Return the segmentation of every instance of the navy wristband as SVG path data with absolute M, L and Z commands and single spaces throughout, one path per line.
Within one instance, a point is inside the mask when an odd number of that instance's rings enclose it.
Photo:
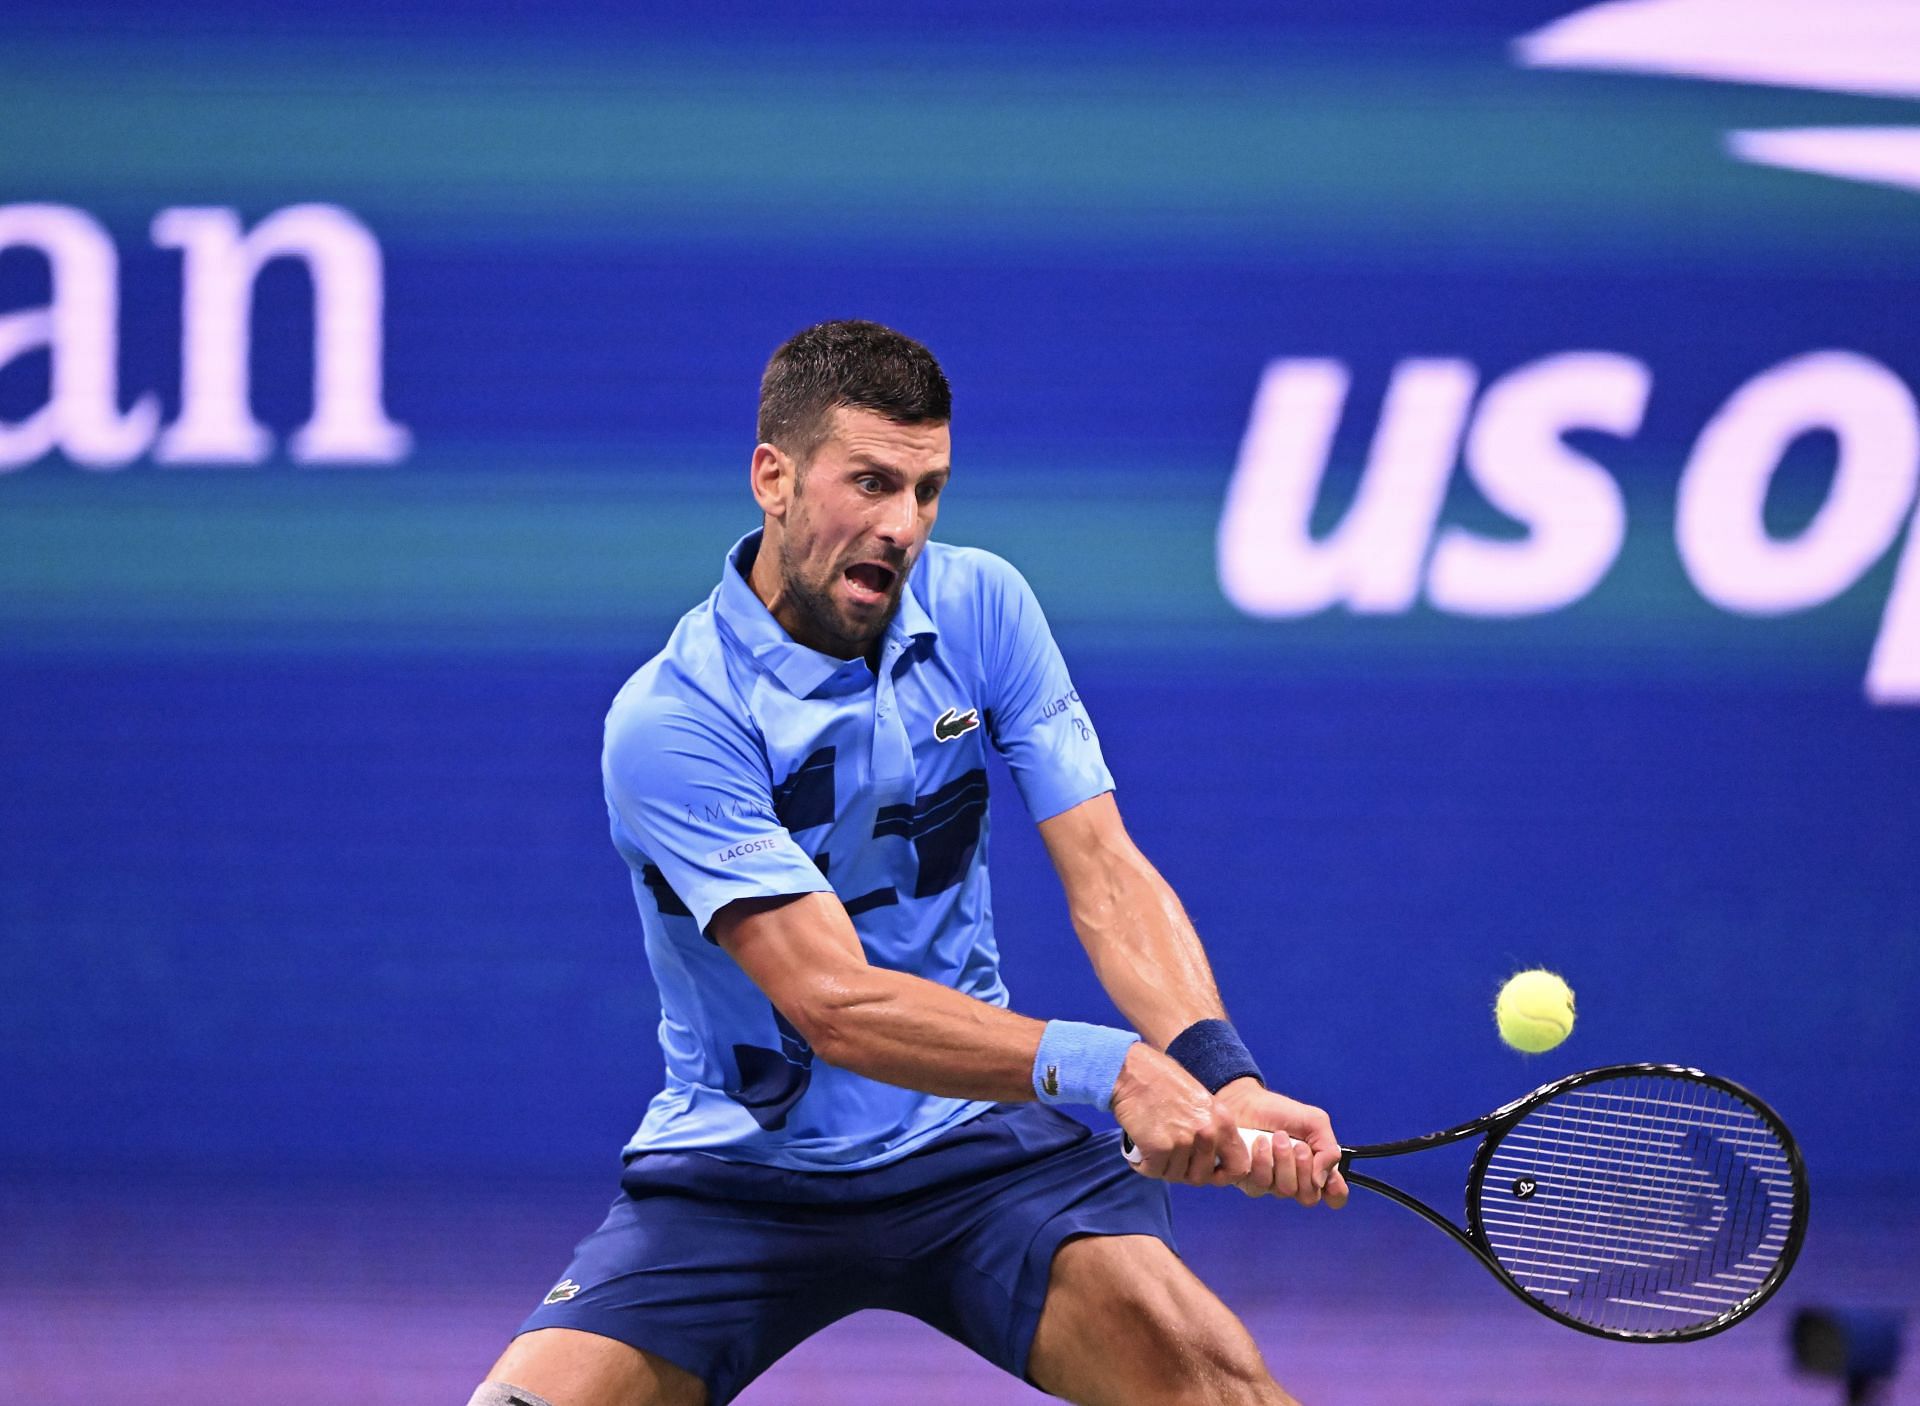
M 1111 1110 L 1113 1090 L 1130 1047 L 1140 1039 L 1134 1032 L 1085 1023 L 1056 1020 L 1047 1022 L 1035 1058 L 1031 1079 L 1037 1098 L 1046 1104 L 1084 1103 L 1105 1111 Z
M 1250 1076 L 1265 1083 L 1258 1066 L 1231 1024 L 1224 1019 L 1206 1019 L 1189 1026 L 1169 1043 L 1165 1052 L 1183 1067 L 1212 1094 L 1238 1078 Z

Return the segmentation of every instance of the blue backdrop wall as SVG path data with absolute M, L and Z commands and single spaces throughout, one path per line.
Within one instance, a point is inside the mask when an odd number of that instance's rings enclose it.
M 653 996 L 596 779 L 602 711 L 754 521 L 744 483 L 759 365 L 786 334 L 826 316 L 873 316 L 926 340 L 954 380 L 956 476 L 941 535 L 1002 551 L 1035 582 L 1102 733 L 1128 819 L 1206 934 L 1230 1005 L 1271 1069 L 1365 1141 L 1465 1118 L 1557 1073 L 1618 1058 L 1693 1061 L 1753 1084 L 1801 1131 L 1816 1178 L 1912 1184 L 1920 1131 L 1911 1118 L 1856 1129 L 1905 1087 L 1920 1004 L 1920 546 L 1915 546 L 1920 178 L 1896 156 L 1860 158 L 1848 132 L 1910 121 L 1920 76 L 1745 50 L 1693 4 L 1346 5 L 1055 8 L 846 6 L 805 20 L 708 5 L 697 24 L 562 5 L 533 23 L 507 5 L 332 7 L 326 22 L 200 0 L 155 18 L 148 6 L 10 7 L 0 76 L 0 482 L 0 1156 L 31 1171 L 125 1162 L 194 1169 L 608 1169 L 658 1079 Z M 997 908 L 1016 1005 L 1038 1014 L 1103 1016 L 1032 830 L 1002 776 L 992 811 Z M 1578 988 L 1581 1029 L 1563 1050 L 1527 1061 L 1496 1044 L 1489 1003 L 1506 972 L 1539 962 Z

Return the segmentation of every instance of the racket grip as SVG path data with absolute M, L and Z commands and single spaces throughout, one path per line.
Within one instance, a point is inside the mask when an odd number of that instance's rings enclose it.
M 1293 1141 L 1285 1132 L 1241 1127 L 1238 1132 L 1250 1154 L 1260 1138 L 1274 1138 L 1284 1140 L 1290 1148 Z M 1143 1156 L 1131 1138 L 1123 1131 L 1122 1149 L 1124 1158 L 1129 1164 L 1137 1166 L 1143 1161 Z

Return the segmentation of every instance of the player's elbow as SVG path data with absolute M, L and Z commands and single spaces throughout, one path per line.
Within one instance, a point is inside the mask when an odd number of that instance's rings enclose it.
M 872 1045 L 873 1014 L 884 998 L 866 982 L 840 979 L 811 982 L 795 1003 L 795 1009 L 786 1012 L 788 1018 L 819 1058 L 827 1063 L 861 1073 L 862 1053 Z

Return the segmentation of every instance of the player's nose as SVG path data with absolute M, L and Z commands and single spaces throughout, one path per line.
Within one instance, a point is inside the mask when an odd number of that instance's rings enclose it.
M 913 544 L 919 526 L 919 505 L 912 492 L 901 492 L 891 496 L 882 509 L 876 531 L 879 536 L 890 545 L 905 550 Z

